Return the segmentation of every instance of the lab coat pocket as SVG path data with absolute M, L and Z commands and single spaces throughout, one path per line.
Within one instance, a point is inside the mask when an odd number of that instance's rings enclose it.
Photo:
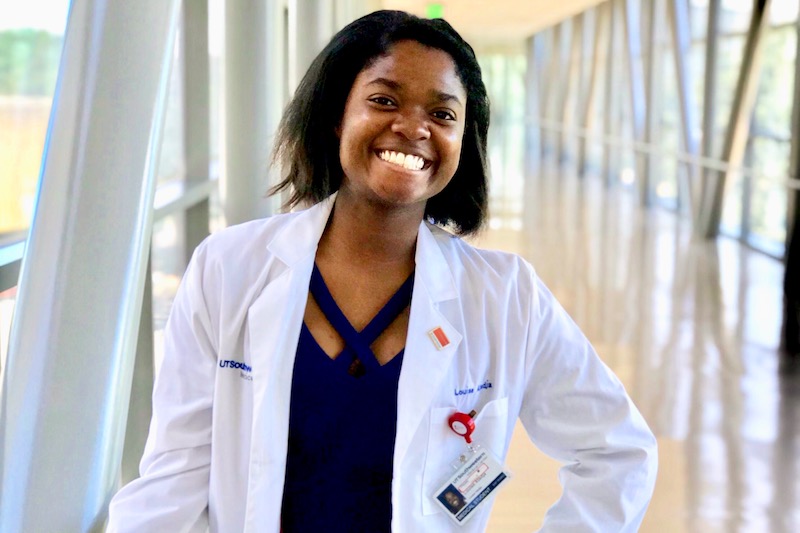
M 429 436 L 422 480 L 422 508 L 423 516 L 441 512 L 441 507 L 433 500 L 432 495 L 453 471 L 450 465 L 466 448 L 466 443 L 463 437 L 457 435 L 448 427 L 448 418 L 459 409 L 452 406 L 431 409 Z M 478 413 L 475 418 L 475 430 L 472 435 L 473 442 L 486 448 L 501 460 L 506 444 L 508 417 L 508 397 L 490 400 L 481 407 L 475 406 Z

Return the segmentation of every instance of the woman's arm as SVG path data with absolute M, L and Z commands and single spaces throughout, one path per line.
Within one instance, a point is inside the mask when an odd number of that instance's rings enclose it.
M 544 452 L 563 463 L 559 476 L 563 487 L 562 497 L 546 513 L 541 532 L 637 532 L 652 494 L 657 470 L 657 452 L 655 438 L 619 381 L 600 360 L 585 337 L 541 281 L 532 272 L 534 288 L 531 309 L 526 370 L 526 392 L 519 415 L 532 441 Z
M 211 449 L 212 403 L 216 362 L 216 350 L 211 321 L 204 295 L 208 282 L 204 280 L 204 245 L 200 245 L 190 262 L 172 307 L 165 334 L 165 355 L 155 383 L 153 398 L 153 416 L 145 450 L 140 466 L 141 477 L 122 488 L 114 497 L 109 508 L 109 533 L 156 531 L 183 532 L 206 531 L 208 524 L 207 514 Z

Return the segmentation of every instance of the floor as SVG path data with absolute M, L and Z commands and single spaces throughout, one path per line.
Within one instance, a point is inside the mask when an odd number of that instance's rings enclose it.
M 661 464 L 656 489 L 641 532 L 800 532 L 800 374 L 795 367 L 781 366 L 777 350 L 780 328 L 782 264 L 724 237 L 715 242 L 693 240 L 688 224 L 662 209 L 640 210 L 631 191 L 605 189 L 597 178 L 580 178 L 551 170 L 546 176 L 527 181 L 524 200 L 496 214 L 488 231 L 475 241 L 478 246 L 513 251 L 527 258 L 592 342 L 602 359 L 617 373 L 658 438 Z M 493 533 L 530 532 L 540 526 L 546 509 L 559 498 L 558 465 L 535 449 L 522 428 L 517 426 L 507 463 L 515 477 L 497 497 L 488 532 Z

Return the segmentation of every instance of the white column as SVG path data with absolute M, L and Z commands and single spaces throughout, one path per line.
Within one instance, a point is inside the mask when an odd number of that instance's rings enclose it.
M 293 93 L 314 59 L 329 41 L 333 34 L 336 17 L 335 7 L 331 0 L 288 0 L 289 17 L 288 34 L 289 50 L 289 85 Z
M 0 406 L 0 532 L 102 531 L 108 501 L 117 487 L 152 220 L 152 206 L 169 68 L 180 1 L 126 2 L 107 0 L 72 0 L 45 150 L 39 195 L 23 264 Z
M 279 26 L 282 20 L 274 0 L 225 0 L 224 53 L 224 107 L 221 196 L 227 225 L 232 225 L 268 215 L 274 211 L 275 201 L 264 198 L 270 185 L 268 168 L 270 159 L 275 120 L 274 93 L 281 93 L 281 80 L 273 77 L 277 52 L 272 38 L 274 26 Z
M 330 0 L 334 5 L 334 33 L 338 31 L 351 22 L 369 13 L 383 8 L 383 0 Z

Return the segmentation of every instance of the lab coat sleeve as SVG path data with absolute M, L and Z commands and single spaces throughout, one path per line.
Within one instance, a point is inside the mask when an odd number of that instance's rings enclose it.
M 194 254 L 174 301 L 165 334 L 165 355 L 155 382 L 153 397 L 153 415 L 144 454 L 140 464 L 140 477 L 122 488 L 114 497 L 109 508 L 109 533 L 144 532 L 203 532 L 209 527 L 207 514 L 211 449 L 212 401 L 216 356 L 215 339 L 205 294 L 209 284 L 205 271 L 204 244 Z
M 654 489 L 657 467 L 657 452 L 655 438 L 617 378 L 600 360 L 585 337 L 545 286 L 531 270 L 533 288 L 525 375 L 526 389 L 521 408 L 520 417 L 532 441 L 544 452 L 562 463 L 559 478 L 563 488 L 562 496 L 546 513 L 540 533 L 612 532 L 637 532 Z

